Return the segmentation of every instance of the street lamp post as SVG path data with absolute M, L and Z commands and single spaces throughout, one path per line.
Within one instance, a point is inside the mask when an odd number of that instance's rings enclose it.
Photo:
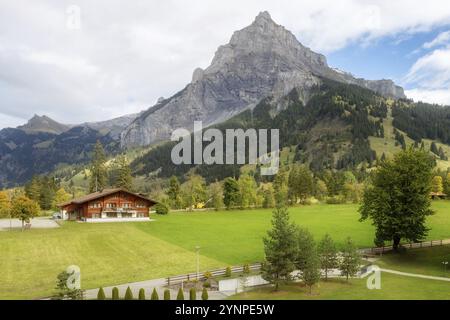
M 196 251 L 197 267 L 197 282 L 199 279 L 199 254 L 200 246 L 197 246 L 195 247 Z

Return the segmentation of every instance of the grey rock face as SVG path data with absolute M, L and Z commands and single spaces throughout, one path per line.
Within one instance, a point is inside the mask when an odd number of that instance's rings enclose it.
M 323 55 L 314 52 L 302 45 L 293 34 L 273 21 L 267 12 L 261 12 L 251 25 L 234 33 L 229 43 L 218 48 L 210 66 L 206 70 L 196 69 L 193 74 L 192 82 L 171 98 L 161 101 L 136 118 L 121 134 L 121 147 L 141 146 L 168 139 L 174 129 L 183 127 L 191 131 L 194 120 L 202 120 L 204 126 L 221 122 L 246 109 L 254 107 L 260 100 L 271 95 L 276 99 L 289 93 L 294 87 L 306 92 L 313 86 L 320 83 L 320 76 L 343 82 L 356 84 L 395 98 L 404 97 L 403 90 L 390 80 L 372 81 L 357 79 L 349 74 L 340 72 L 328 67 L 326 59 Z

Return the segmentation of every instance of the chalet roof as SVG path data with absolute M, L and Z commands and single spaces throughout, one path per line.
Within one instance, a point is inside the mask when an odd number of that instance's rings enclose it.
M 105 189 L 101 191 L 82 196 L 71 200 L 64 203 L 58 204 L 59 207 L 68 206 L 66 205 L 73 204 L 82 204 L 86 202 L 90 201 L 106 196 L 119 192 L 124 192 L 153 203 L 154 204 L 156 204 L 156 201 L 154 201 L 140 194 L 133 193 L 125 189 L 121 188 L 114 188 L 110 189 Z

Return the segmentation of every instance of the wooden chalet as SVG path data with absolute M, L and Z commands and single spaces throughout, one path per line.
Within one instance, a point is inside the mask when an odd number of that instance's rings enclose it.
M 156 202 L 140 194 L 136 194 L 120 188 L 113 189 L 105 189 L 99 192 L 92 193 L 69 201 L 58 205 L 61 211 L 63 219 L 88 221 L 92 220 L 131 219 L 149 219 L 150 209 Z

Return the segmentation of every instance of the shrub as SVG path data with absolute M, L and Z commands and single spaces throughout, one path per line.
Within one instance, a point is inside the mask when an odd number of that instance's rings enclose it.
M 161 203 L 157 203 L 154 207 L 156 214 L 163 215 L 165 215 L 169 213 L 169 210 L 167 206 Z
M 231 277 L 232 273 L 231 271 L 231 267 L 228 266 L 225 271 L 225 277 Z
M 203 287 L 201 298 L 203 300 L 208 300 L 209 296 L 208 297 L 208 292 L 205 287 L 204 289 Z
M 206 288 L 210 288 L 211 287 L 211 283 L 209 281 L 205 281 L 203 284 L 203 287 Z
M 169 289 L 165 289 L 164 292 L 164 300 L 170 300 L 170 291 Z
M 176 300 L 184 300 L 184 294 L 182 289 L 180 287 L 179 289 Z
M 130 287 L 127 287 L 127 289 L 125 295 L 124 300 L 133 300 L 133 294 Z
M 144 300 L 146 299 L 145 295 L 145 291 L 142 287 L 139 291 L 139 300 Z
M 206 279 L 207 280 L 211 278 L 212 276 L 211 272 L 207 271 L 204 273 L 204 276 Z
M 243 273 L 245 274 L 249 274 L 250 272 L 250 266 L 247 264 L 246 263 L 243 267 Z
M 112 290 L 112 300 L 119 300 L 119 291 L 117 287 L 114 287 Z
M 106 296 L 105 298 L 105 294 L 104 291 L 102 287 L 100 287 L 97 295 L 97 300 L 105 300 Z
M 196 290 L 195 288 L 191 288 L 189 292 L 189 300 L 196 300 Z
M 157 292 L 155 288 L 154 288 L 151 295 L 151 300 L 159 300 L 159 297 Z
M 332 196 L 334 197 L 329 197 L 326 199 L 326 203 L 329 204 L 344 204 L 346 202 L 344 198 L 340 196 Z

